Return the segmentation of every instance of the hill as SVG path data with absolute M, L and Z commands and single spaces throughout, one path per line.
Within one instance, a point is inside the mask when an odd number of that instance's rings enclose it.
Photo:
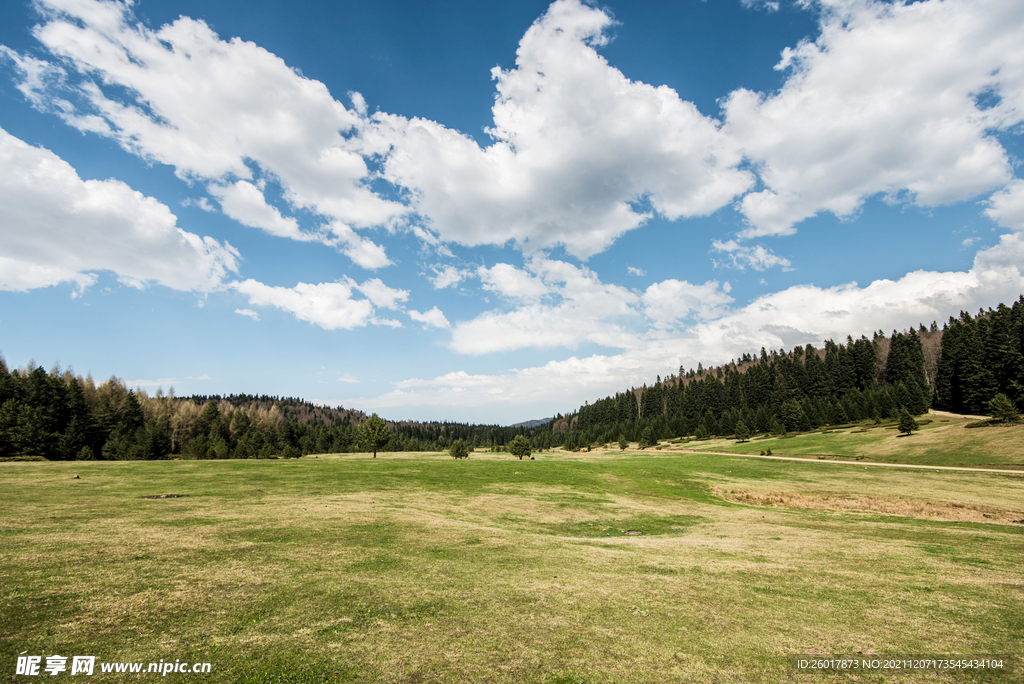
M 740 425 L 753 433 L 782 434 L 871 418 L 888 419 L 896 416 L 902 407 L 919 416 L 932 406 L 962 413 L 984 413 L 995 396 L 1002 394 L 1024 410 L 1024 295 L 1010 306 L 1003 304 L 973 316 L 965 312 L 939 327 L 937 323 L 887 335 L 878 330 L 871 339 L 847 337 L 846 343 L 826 342 L 822 348 L 808 346 L 749 354 L 722 366 L 679 371 L 644 387 L 627 389 L 554 418 L 547 438 L 537 435 L 539 444 L 578 446 L 616 441 L 621 437 L 631 441 L 667 439 L 690 435 L 701 438 L 733 435 Z

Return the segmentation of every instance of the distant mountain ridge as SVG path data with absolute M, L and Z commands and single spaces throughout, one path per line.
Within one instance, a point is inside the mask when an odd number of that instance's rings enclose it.
M 554 420 L 554 417 L 547 417 L 549 418 L 530 420 L 510 425 L 509 428 L 523 428 L 531 430 L 535 428 L 544 426 Z

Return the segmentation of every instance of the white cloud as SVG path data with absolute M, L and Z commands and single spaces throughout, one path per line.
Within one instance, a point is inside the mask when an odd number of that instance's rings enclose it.
M 748 266 L 759 271 L 778 266 L 786 270 L 791 270 L 791 263 L 788 259 L 778 256 L 762 245 L 749 245 L 741 243 L 736 240 L 723 241 L 715 240 L 712 247 L 715 251 L 728 253 L 729 261 L 726 265 L 742 270 Z
M 788 348 L 809 343 L 820 346 L 825 339 L 844 340 L 848 334 L 869 336 L 878 329 L 889 331 L 935 320 L 941 323 L 953 314 L 1016 299 L 1024 289 L 1024 237 L 1014 234 L 1004 236 L 1000 245 L 978 253 L 973 270 L 965 272 L 913 272 L 897 280 L 878 280 L 862 288 L 853 283 L 830 288 L 802 285 L 759 297 L 745 306 L 729 310 L 717 317 L 675 331 L 659 330 L 634 335 L 621 354 L 556 359 L 544 365 L 490 374 L 469 374 L 460 370 L 429 378 L 413 378 L 396 383 L 394 390 L 383 395 L 349 400 L 349 404 L 374 409 L 401 407 L 442 407 L 449 418 L 457 411 L 460 419 L 470 419 L 485 405 L 492 416 L 493 406 L 528 407 L 539 416 L 572 410 L 586 402 L 650 381 L 657 374 L 675 373 L 679 368 L 724 363 L 761 348 Z M 712 284 L 689 287 L 695 290 Z
M 927 206 L 963 200 L 1005 184 L 1011 176 L 1007 153 L 989 131 L 1014 127 L 1024 118 L 1024 6 L 1016 0 L 929 0 L 907 4 L 864 0 L 828 0 L 824 5 L 819 39 L 785 50 L 778 68 L 792 71 L 780 92 L 767 96 L 740 89 L 725 101 L 726 133 L 742 146 L 744 154 L 754 162 L 766 189 L 744 196 L 740 206 L 750 223 L 743 236 L 793 233 L 793 224 L 824 210 L 844 218 L 856 212 L 865 198 L 880 193 Z M 999 102 L 987 109 L 978 104 L 978 96 L 989 93 Z
M 728 295 L 728 282 L 722 290 L 718 281 L 709 281 L 701 285 L 670 279 L 650 285 L 641 297 L 645 314 L 652 320 L 657 327 L 671 327 L 694 313 L 705 319 L 719 316 L 734 299 Z
M 153 380 L 140 379 L 132 380 L 128 380 L 124 381 L 125 386 L 131 388 L 151 387 L 170 386 L 177 383 L 180 384 L 180 380 L 173 378 L 160 378 Z
M 196 207 L 204 211 L 211 213 L 217 213 L 217 208 L 211 203 L 207 197 L 202 197 L 197 199 L 190 198 L 186 198 L 180 202 L 181 206 L 186 207 Z
M 82 180 L 71 165 L 47 149 L 31 146 L 0 128 L 0 289 L 23 291 L 71 281 L 81 290 L 96 281 L 95 271 L 112 271 L 122 283 L 139 288 L 152 281 L 174 289 L 205 292 L 217 289 L 228 274 L 237 272 L 237 252 L 229 245 L 179 229 L 170 208 L 116 180 Z
M 258 313 L 250 309 L 235 309 L 234 313 L 252 318 L 255 321 L 259 321 L 259 317 Z
M 469 321 L 458 323 L 453 330 L 450 346 L 460 353 L 478 354 L 532 347 L 538 348 L 573 347 L 584 341 L 620 348 L 628 337 L 618 320 L 637 316 L 633 306 L 639 301 L 637 296 L 622 286 L 602 283 L 596 274 L 586 268 L 539 256 L 527 261 L 528 273 L 503 263 L 481 271 L 485 286 L 511 300 L 515 307 L 510 311 L 491 310 Z M 545 294 L 545 304 L 537 300 Z
M 447 319 L 436 305 L 431 309 L 422 313 L 415 310 L 408 310 L 408 315 L 415 321 L 422 323 L 425 329 L 430 327 L 439 328 L 450 328 L 451 326 Z
M 299 282 L 294 288 L 274 287 L 250 279 L 231 284 L 235 290 L 247 296 L 250 303 L 256 306 L 272 306 L 292 314 L 297 318 L 319 326 L 325 330 L 348 329 L 365 326 L 373 321 L 374 308 L 369 299 L 355 300 L 351 298 L 353 286 L 343 282 L 311 284 Z
M 1015 179 L 998 193 L 993 194 L 988 203 L 988 207 L 985 212 L 989 217 L 1000 225 L 1013 230 L 1024 231 L 1024 179 Z
M 261 190 L 248 181 L 240 180 L 233 184 L 223 185 L 212 183 L 207 186 L 208 191 L 219 201 L 225 214 L 247 226 L 261 229 L 272 235 L 299 240 L 311 240 L 313 236 L 301 233 L 296 218 L 283 216 L 277 208 L 268 204 Z
M 337 382 L 341 382 L 346 383 L 355 384 L 359 383 L 359 380 L 350 374 L 346 374 L 336 379 Z
M 324 243 L 336 248 L 350 258 L 354 263 L 368 270 L 376 270 L 392 263 L 386 255 L 384 248 L 357 233 L 347 225 L 338 221 L 334 221 L 324 227 L 326 234 L 321 238 Z
M 371 175 L 362 155 L 375 153 L 358 134 L 365 124 L 365 103 L 358 94 L 352 94 L 352 110 L 333 99 L 324 84 L 301 76 L 276 56 L 255 44 L 237 39 L 223 41 L 203 22 L 184 17 L 155 31 L 146 27 L 131 14 L 131 3 L 99 2 L 88 0 L 39 0 L 37 6 L 47 19 L 33 33 L 52 54 L 73 68 L 77 78 L 63 78 L 60 67 L 7 51 L 24 75 L 20 86 L 32 102 L 63 117 L 71 126 L 114 138 L 126 149 L 144 158 L 173 166 L 180 178 L 214 180 L 209 189 L 224 202 L 225 212 L 242 222 L 288 238 L 305 239 L 294 223 L 256 196 L 262 192 L 252 184 L 237 185 L 261 173 L 280 182 L 285 200 L 295 208 L 305 209 L 356 228 L 389 224 L 407 212 L 401 204 L 378 197 L 366 184 Z M 351 237 L 342 235 L 346 254 L 365 257 Z
M 394 310 L 398 308 L 400 302 L 406 301 L 409 295 L 409 291 L 387 287 L 379 278 L 374 278 L 363 282 L 361 285 L 355 285 L 354 281 L 349 281 L 350 285 L 359 291 L 376 306 Z
M 451 265 L 442 266 L 432 266 L 431 269 L 435 275 L 430 281 L 435 289 L 444 289 L 458 283 L 467 277 L 466 272 Z
M 549 288 L 539 277 L 532 275 L 509 264 L 500 263 L 490 268 L 480 266 L 476 271 L 482 282 L 483 289 L 493 292 L 510 299 L 535 300 L 549 293 Z
M 993 247 L 977 252 L 972 273 L 979 273 L 979 277 L 983 277 L 995 288 L 1001 278 L 1009 278 L 1012 283 L 1015 274 L 1024 273 L 1024 232 L 1016 232 L 1000 236 L 1000 242 Z M 1008 302 L 1004 296 L 1000 301 Z M 1019 290 L 1024 293 L 1024 286 Z M 992 306 L 992 301 L 998 300 L 991 300 L 988 305 Z
M 641 277 L 646 275 L 646 271 L 644 269 L 638 268 L 631 266 L 627 266 L 627 271 L 630 275 L 639 276 Z
M 777 12 L 780 8 L 780 3 L 776 0 L 741 0 L 742 7 L 751 8 L 761 8 L 770 13 Z
M 382 114 L 373 116 L 378 126 L 365 134 L 392 148 L 385 161 L 384 177 L 412 191 L 412 204 L 442 240 L 471 246 L 515 241 L 529 253 L 560 244 L 577 257 L 585 258 L 606 249 L 618 236 L 641 225 L 650 215 L 649 210 L 636 208 L 630 203 L 643 199 L 654 211 L 671 219 L 711 213 L 751 186 L 751 174 L 735 169 L 741 159 L 735 146 L 720 132 L 716 121 L 702 116 L 692 103 L 682 101 L 674 90 L 629 80 L 594 50 L 608 41 L 606 31 L 613 22 L 606 13 L 573 0 L 557 0 L 520 40 L 515 70 L 493 70 L 498 92 L 489 132 L 496 142 L 483 149 L 467 136 L 432 121 Z

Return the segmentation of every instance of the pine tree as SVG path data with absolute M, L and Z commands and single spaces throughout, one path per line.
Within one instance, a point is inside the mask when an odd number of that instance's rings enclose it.
M 387 444 L 391 436 L 387 423 L 374 412 L 370 417 L 365 420 L 359 429 L 359 441 L 366 447 L 372 449 L 373 453 L 373 458 L 376 458 L 377 450 Z
M 509 451 L 521 461 L 524 457 L 530 457 L 532 450 L 530 442 L 521 434 L 518 434 L 512 441 L 509 446 Z
M 901 433 L 909 435 L 915 430 L 919 429 L 919 425 L 914 419 L 906 408 L 902 407 L 900 411 L 898 430 Z
M 989 403 L 989 410 L 993 418 L 999 422 L 1010 423 L 1014 423 L 1020 420 L 1020 413 L 1012 402 L 1005 394 L 999 393 Z
M 151 419 L 147 424 L 145 429 L 146 433 L 145 443 L 143 447 L 144 451 L 144 457 L 148 460 L 156 460 L 165 459 L 171 454 L 171 442 L 164 429 L 160 426 L 156 420 Z
M 463 459 L 468 458 L 468 448 L 465 442 L 461 439 L 457 439 L 452 444 L 449 450 L 450 455 L 455 459 Z
M 735 430 L 735 436 L 738 441 L 743 442 L 748 441 L 751 435 L 745 423 L 742 420 L 737 423 Z

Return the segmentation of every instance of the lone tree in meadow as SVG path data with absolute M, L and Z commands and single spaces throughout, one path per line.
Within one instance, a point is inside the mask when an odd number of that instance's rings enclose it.
M 373 457 L 376 458 L 377 450 L 388 442 L 390 438 L 390 432 L 385 421 L 374 412 L 359 428 L 358 435 L 359 442 L 368 448 L 373 449 Z
M 749 440 L 751 436 L 749 429 L 743 421 L 739 421 L 736 425 L 735 430 L 735 438 L 740 442 L 750 441 Z
M 988 402 L 989 410 L 994 420 L 1005 423 L 1014 423 L 1020 421 L 1020 413 L 1012 401 L 1004 393 L 999 393 Z
M 450 455 L 455 459 L 463 459 L 468 458 L 469 450 L 463 439 L 457 439 L 452 444 L 449 450 Z
M 910 414 L 906 407 L 901 407 L 899 416 L 898 431 L 909 436 L 914 430 L 919 430 L 919 425 Z
M 654 437 L 652 429 L 649 425 L 642 433 L 639 442 L 639 446 L 641 449 L 645 449 L 649 446 L 656 446 L 658 442 Z
M 509 452 L 521 460 L 525 457 L 529 457 L 533 451 L 530 443 L 522 434 L 515 436 L 509 446 Z
M 618 440 L 618 444 L 621 450 L 625 450 L 629 443 L 624 434 L 620 434 Z

